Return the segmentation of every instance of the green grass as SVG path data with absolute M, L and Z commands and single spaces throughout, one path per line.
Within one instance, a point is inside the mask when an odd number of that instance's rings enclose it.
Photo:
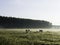
M 55 32 L 38 32 L 36 33 L 32 32 L 28 33 L 19 31 L 0 31 L 0 45 L 60 45 L 60 35 L 59 35 Z

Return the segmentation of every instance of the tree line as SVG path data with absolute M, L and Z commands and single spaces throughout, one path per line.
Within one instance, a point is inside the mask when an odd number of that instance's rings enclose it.
M 28 19 L 20 18 L 10 17 L 0 16 L 0 28 L 51 28 L 52 27 L 52 23 L 47 21 L 41 20 L 36 20 Z

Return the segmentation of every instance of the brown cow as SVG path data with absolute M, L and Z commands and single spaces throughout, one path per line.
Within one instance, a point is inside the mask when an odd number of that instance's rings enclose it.
M 43 32 L 43 30 L 39 30 L 39 32 Z

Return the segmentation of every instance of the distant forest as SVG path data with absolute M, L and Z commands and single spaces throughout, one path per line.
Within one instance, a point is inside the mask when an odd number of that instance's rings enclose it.
M 52 27 L 52 23 L 48 22 L 49 21 L 40 20 L 36 20 L 28 19 L 20 18 L 10 17 L 0 16 L 0 28 L 51 28 Z

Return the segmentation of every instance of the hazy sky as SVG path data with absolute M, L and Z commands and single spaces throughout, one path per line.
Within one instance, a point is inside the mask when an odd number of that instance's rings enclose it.
M 33 19 L 46 20 L 51 22 L 56 25 L 60 25 L 60 0 L 0 0 L 0 15 L 5 16 L 10 16 L 22 18 L 26 18 Z

